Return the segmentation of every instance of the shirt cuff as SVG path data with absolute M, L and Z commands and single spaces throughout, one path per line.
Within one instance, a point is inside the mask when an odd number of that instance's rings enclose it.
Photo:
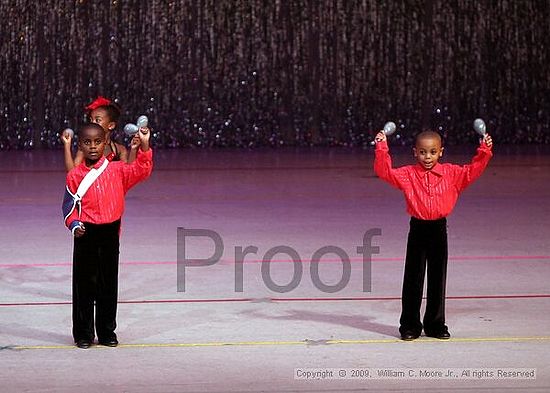
M 71 232 L 74 237 L 75 233 L 75 232 L 77 228 L 81 227 L 82 223 L 80 222 L 81 221 L 76 220 L 72 221 L 68 228 Z
M 149 149 L 146 151 L 145 152 L 141 150 L 141 148 L 138 149 L 138 151 L 136 159 L 141 163 L 147 163 L 152 161 L 152 155 L 153 157 L 152 149 L 150 146 Z
M 375 146 L 375 150 L 380 151 L 385 151 L 389 150 L 388 144 L 387 141 L 380 141 L 382 142 L 377 142 Z
M 484 141 L 482 141 L 478 149 L 481 151 L 485 153 L 492 154 L 492 146 L 488 146 Z

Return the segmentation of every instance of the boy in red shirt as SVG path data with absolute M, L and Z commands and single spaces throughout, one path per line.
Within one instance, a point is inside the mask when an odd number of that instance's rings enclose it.
M 120 222 L 124 209 L 124 198 L 127 191 L 136 184 L 150 176 L 152 169 L 152 151 L 149 146 L 150 132 L 146 127 L 139 130 L 141 145 L 135 161 L 130 164 L 119 161 L 110 162 L 104 155 L 106 140 L 105 130 L 98 124 L 90 123 L 81 128 L 79 134 L 79 148 L 83 153 L 84 161 L 68 173 L 66 190 L 63 205 L 65 224 L 74 236 L 73 265 L 73 338 L 79 348 L 89 348 L 94 340 L 94 301 L 96 308 L 96 317 L 95 326 L 99 344 L 114 347 L 119 345 L 115 334 L 118 284 L 119 241 Z
M 486 133 L 471 164 L 462 166 L 439 162 L 444 150 L 440 135 L 432 131 L 424 131 L 417 136 L 413 152 L 418 164 L 393 168 L 386 137 L 382 131 L 375 136 L 376 143 L 374 169 L 377 176 L 404 192 L 408 213 L 411 217 L 408 237 L 402 295 L 402 308 L 399 331 L 403 340 L 413 340 L 419 337 L 423 327 L 426 336 L 449 340 L 450 335 L 445 322 L 445 293 L 448 252 L 447 243 L 446 217 L 451 213 L 461 192 L 482 174 L 492 156 L 492 138 Z M 426 266 L 427 264 L 427 302 L 423 321 L 420 320 L 420 311 Z

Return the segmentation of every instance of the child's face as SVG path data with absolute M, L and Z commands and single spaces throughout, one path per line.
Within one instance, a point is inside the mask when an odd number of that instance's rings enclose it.
M 106 143 L 105 132 L 95 127 L 87 127 L 82 129 L 79 135 L 79 148 L 83 153 L 87 164 L 93 164 L 99 160 L 103 156 Z
M 111 132 L 115 127 L 116 123 L 112 121 L 109 117 L 106 109 L 100 107 L 93 110 L 90 114 L 90 122 L 100 125 L 105 131 L 107 133 Z
M 415 158 L 417 159 L 418 163 L 420 163 L 425 170 L 430 170 L 437 164 L 439 159 L 442 157 L 444 148 L 441 145 L 441 141 L 439 138 L 431 137 L 424 137 L 417 140 L 415 148 L 413 148 Z

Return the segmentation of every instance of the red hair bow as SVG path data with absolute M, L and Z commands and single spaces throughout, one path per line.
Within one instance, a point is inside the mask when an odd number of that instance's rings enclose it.
M 98 108 L 99 107 L 111 105 L 112 101 L 102 96 L 98 96 L 94 101 L 89 104 L 86 108 L 87 111 L 92 111 Z

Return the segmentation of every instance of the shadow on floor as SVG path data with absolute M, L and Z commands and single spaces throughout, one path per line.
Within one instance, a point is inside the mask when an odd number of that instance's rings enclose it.
M 383 324 L 372 321 L 370 317 L 355 315 L 342 315 L 318 313 L 304 310 L 293 310 L 287 312 L 283 315 L 274 316 L 265 314 L 257 311 L 244 311 L 241 313 L 253 318 L 257 318 L 275 320 L 300 321 L 310 321 L 341 326 L 346 326 L 362 330 L 376 333 L 391 337 L 398 337 L 398 329 L 396 326 Z

